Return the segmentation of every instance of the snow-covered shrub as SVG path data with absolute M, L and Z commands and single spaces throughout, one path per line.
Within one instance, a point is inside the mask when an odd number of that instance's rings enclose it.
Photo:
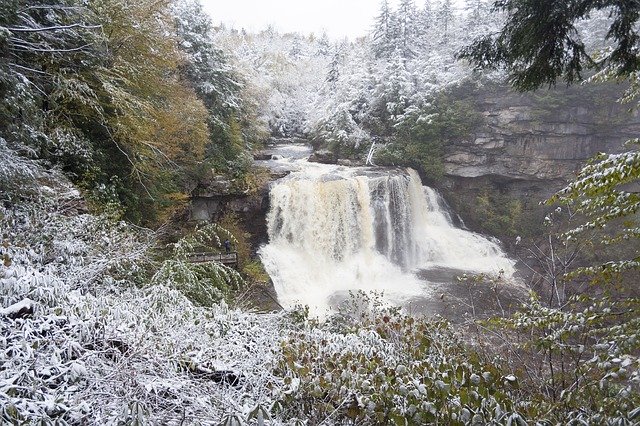
M 161 267 L 151 280 L 152 285 L 166 285 L 179 290 L 195 303 L 205 306 L 209 306 L 228 298 L 233 289 L 237 289 L 244 284 L 242 277 L 236 270 L 217 261 L 210 261 L 199 263 L 190 262 L 190 255 L 212 245 L 218 248 L 222 247 L 220 235 L 233 241 L 237 245 L 235 238 L 226 230 L 215 224 L 210 224 L 196 229 L 193 234 L 183 238 L 173 245 L 173 252 L 171 258 L 163 262 Z
M 551 424 L 616 424 L 627 425 L 636 424 L 640 419 L 640 360 L 638 356 L 640 347 L 639 318 L 640 300 L 631 298 L 617 301 L 607 296 L 595 298 L 587 295 L 572 298 L 560 307 L 547 307 L 535 296 L 520 311 L 509 318 L 495 318 L 486 323 L 493 334 L 484 336 L 494 338 L 489 345 L 491 353 L 502 352 L 528 391 L 522 399 L 528 398 L 536 403 L 527 409 L 528 417 Z
M 12 189 L 15 189 L 21 186 L 26 182 L 35 180 L 36 167 L 32 162 L 16 154 L 16 152 L 8 147 L 6 140 L 0 137 L 0 190 L 6 194 Z
M 277 350 L 279 315 L 259 316 L 230 310 L 223 306 L 207 309 L 194 307 L 180 292 L 163 287 L 131 289 L 96 298 L 73 293 L 70 300 L 52 309 L 39 308 L 33 318 L 19 319 L 0 318 L 4 351 L 0 353 L 3 369 L 0 373 L 0 405 L 6 408 L 0 414 L 4 422 L 24 421 L 30 423 L 47 419 L 76 424 L 117 424 L 131 415 L 132 406 L 144 407 L 144 420 L 150 424 L 215 423 L 229 413 L 243 414 L 260 403 L 268 405 L 272 390 L 280 381 L 269 373 Z
M 232 412 L 246 419 L 257 406 L 269 407 L 281 380 L 271 373 L 279 350 L 280 328 L 285 318 L 282 314 L 256 315 L 230 309 L 223 304 L 205 308 L 195 306 L 181 292 L 161 284 L 142 286 L 148 265 L 148 250 L 154 243 L 152 233 L 108 218 L 86 214 L 81 196 L 59 173 L 42 169 L 37 163 L 27 159 L 25 163 L 34 177 L 21 193 L 6 194 L 0 205 L 0 230 L 2 234 L 0 250 L 0 420 L 2 424 L 52 424 L 113 425 L 136 421 L 152 424 L 214 424 Z
M 421 319 L 402 314 L 396 309 L 384 308 L 364 294 L 358 294 L 353 303 L 345 307 L 344 313 L 330 326 L 311 327 L 292 332 L 282 344 L 282 357 L 279 367 L 289 390 L 281 403 L 283 410 L 296 416 L 330 424 L 343 424 L 350 421 L 360 424 L 485 424 L 492 422 L 522 424 L 523 420 L 517 398 L 518 384 L 516 377 L 502 371 L 497 365 L 483 362 L 467 350 L 446 321 Z

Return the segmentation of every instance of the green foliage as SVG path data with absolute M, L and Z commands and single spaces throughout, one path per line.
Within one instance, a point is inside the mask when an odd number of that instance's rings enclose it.
M 250 282 L 261 283 L 266 283 L 270 281 L 270 277 L 259 260 L 252 260 L 247 262 L 242 269 L 243 274 L 245 274 Z
M 159 269 L 151 280 L 151 285 L 165 285 L 179 290 L 193 302 L 203 306 L 211 306 L 216 303 L 230 298 L 232 290 L 240 288 L 245 282 L 236 270 L 217 261 L 211 261 L 199 263 L 190 263 L 190 255 L 212 246 L 218 249 L 222 247 L 221 237 L 230 240 L 237 246 L 237 240 L 225 229 L 215 224 L 210 224 L 195 230 L 191 235 L 183 238 L 173 245 L 173 253 L 171 258 L 164 261 Z
M 454 425 L 499 423 L 524 424 L 524 417 L 519 414 L 517 395 L 519 386 L 517 378 L 504 372 L 497 364 L 486 363 L 466 350 L 450 326 L 443 320 L 432 321 L 403 315 L 398 310 L 383 307 L 376 298 L 370 298 L 363 293 L 357 293 L 329 325 L 293 332 L 283 344 L 280 368 L 292 392 L 286 392 L 281 408 L 293 416 L 331 424 L 343 424 L 349 422 L 360 424 L 449 424 Z M 325 333 L 322 328 L 335 328 L 334 333 Z
M 205 157 L 205 165 L 219 173 L 224 173 L 235 178 L 244 178 L 249 174 L 252 163 L 252 157 L 248 154 L 249 150 L 246 144 L 240 123 L 237 117 L 232 115 L 228 120 L 225 126 L 216 126 L 212 127 L 211 136 L 211 142 L 207 146 Z
M 499 237 L 505 237 L 510 239 L 519 236 L 525 237 L 530 236 L 540 231 L 541 227 L 535 220 L 531 220 L 534 213 L 529 211 L 525 212 L 525 207 L 521 200 L 501 194 L 497 191 L 491 191 L 485 190 L 472 202 L 459 200 L 456 204 L 461 206 L 460 213 L 466 213 L 466 216 L 472 217 L 473 222 L 484 232 Z
M 535 297 L 515 317 L 494 321 L 495 331 L 509 347 L 512 364 L 522 366 L 538 402 L 532 406 L 541 407 L 543 422 L 567 424 L 637 424 L 640 413 L 640 399 L 638 369 L 638 344 L 639 300 L 618 291 L 625 272 L 631 275 L 635 286 L 640 263 L 638 220 L 640 202 L 637 187 L 640 176 L 640 159 L 636 140 L 631 140 L 628 151 L 621 154 L 598 156 L 582 169 L 577 178 L 548 201 L 564 204 L 571 215 L 581 219 L 581 224 L 559 234 L 549 235 L 547 248 L 535 247 L 535 255 L 542 266 L 540 273 L 556 292 L 556 307 L 545 306 Z M 631 83 L 621 102 L 634 101 L 640 93 L 637 73 L 640 63 L 635 47 L 638 37 L 636 25 L 640 16 L 637 4 L 627 2 L 582 0 L 574 2 L 550 2 L 544 6 L 534 0 L 498 0 L 494 6 L 508 13 L 506 23 L 497 36 L 488 36 L 462 51 L 461 55 L 480 68 L 505 67 L 512 83 L 518 90 L 531 90 L 546 84 L 552 85 L 561 77 L 569 83 L 579 80 L 585 64 L 602 70 L 591 79 L 600 82 L 626 78 Z M 603 52 L 597 64 L 588 57 L 574 25 L 589 14 L 604 9 L 610 13 L 610 26 L 606 38 L 612 45 Z M 570 247 L 604 247 L 620 245 L 630 257 L 617 257 L 603 264 L 588 263 L 576 268 L 572 264 L 578 253 Z M 582 295 L 577 291 L 580 276 L 587 274 L 602 285 L 592 288 L 598 296 Z M 573 293 L 579 294 L 567 300 L 564 288 L 574 286 Z M 569 256 L 558 256 L 558 243 Z
M 400 165 L 414 167 L 430 180 L 439 180 L 444 172 L 443 158 L 445 146 L 453 142 L 469 137 L 473 131 L 482 124 L 482 117 L 473 104 L 467 100 L 456 100 L 443 93 L 434 102 L 418 112 L 408 115 L 395 131 L 393 141 L 375 154 L 376 164 L 385 165 Z
M 537 0 L 498 0 L 494 2 L 494 9 L 506 12 L 507 19 L 498 35 L 489 35 L 476 40 L 474 44 L 462 50 L 458 57 L 467 59 L 477 67 L 487 69 L 504 68 L 508 71 L 510 82 L 518 89 L 523 91 L 536 89 L 544 85 L 554 85 L 559 78 L 571 83 L 581 80 L 584 67 L 597 67 L 610 66 L 615 68 L 615 75 L 624 77 L 640 69 L 636 47 L 638 36 L 636 24 L 640 16 L 638 5 L 614 0 L 595 1 L 591 0 L 581 0 L 569 2 L 548 2 L 543 5 Z M 596 62 L 590 57 L 575 25 L 593 13 L 602 10 L 609 11 L 611 20 L 607 37 L 612 46 L 600 61 Z
M 221 164 L 221 170 L 243 174 L 249 165 L 242 131 L 242 119 L 234 118 L 242 113 L 237 95 L 240 85 L 234 78 L 225 58 L 212 46 L 210 25 L 200 22 L 189 30 L 182 26 L 175 27 L 170 1 L 93 0 L 86 2 L 65 0 L 53 5 L 46 1 L 27 2 L 15 0 L 4 4 L 0 10 L 0 131 L 8 144 L 26 155 L 46 160 L 60 167 L 91 196 L 97 208 L 105 193 L 115 196 L 125 219 L 148 226 L 164 223 L 183 205 L 198 176 L 207 145 L 216 145 L 209 149 L 209 162 Z M 192 13 L 190 19 L 203 19 Z
M 274 410 L 294 417 L 332 424 L 452 424 L 634 424 L 638 417 L 640 402 L 638 312 L 640 300 L 632 299 L 616 302 L 606 297 L 592 298 L 585 296 L 574 298 L 561 308 L 548 308 L 535 297 L 512 317 L 491 320 L 479 325 L 474 335 L 475 347 L 465 344 L 446 321 L 404 316 L 398 309 L 385 307 L 377 298 L 358 293 L 347 302 L 336 316 L 321 324 L 311 322 L 288 336 L 282 344 L 282 358 L 277 367 L 278 374 L 284 377 L 285 391 Z
M 213 42 L 214 26 L 198 0 L 184 0 L 173 5 L 178 36 L 181 41 L 180 48 L 187 58 L 180 66 L 180 73 L 206 107 L 207 113 L 206 121 L 209 131 L 209 139 L 205 151 L 205 166 L 195 179 L 201 178 L 204 170 L 213 168 L 218 173 L 223 173 L 236 178 L 247 175 L 253 159 L 248 155 L 249 143 L 256 135 L 251 134 L 252 120 L 258 121 L 251 114 L 248 106 L 241 97 L 242 81 L 239 75 L 234 71 L 225 55 Z
M 525 397 L 535 401 L 528 409 L 528 417 L 549 424 L 636 424 L 640 404 L 640 384 L 638 351 L 640 347 L 640 337 L 638 333 L 640 300 L 634 299 L 615 301 L 607 297 L 591 297 L 586 295 L 572 298 L 561 308 L 548 308 L 534 296 L 523 310 L 509 318 L 491 320 L 488 325 L 507 345 L 507 357 L 528 391 Z
M 579 238 L 585 234 L 595 232 L 595 236 L 589 234 L 589 238 L 597 238 L 597 242 L 605 247 L 622 244 L 631 248 L 628 253 L 631 258 L 614 260 L 604 264 L 579 268 L 574 274 L 588 274 L 609 281 L 625 271 L 640 270 L 640 249 L 638 243 L 640 236 L 640 225 L 637 220 L 640 209 L 640 195 L 634 187 L 640 180 L 640 153 L 637 149 L 640 140 L 636 139 L 628 142 L 631 151 L 615 155 L 599 155 L 580 171 L 578 178 L 550 199 L 550 203 L 557 202 L 573 207 L 576 213 L 584 216 L 585 222 L 565 233 L 566 238 Z

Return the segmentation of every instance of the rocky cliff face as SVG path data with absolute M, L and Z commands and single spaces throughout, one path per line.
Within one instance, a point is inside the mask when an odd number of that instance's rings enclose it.
M 615 103 L 621 92 L 620 86 L 607 85 L 596 87 L 584 87 L 556 89 L 529 94 L 518 94 L 506 88 L 494 88 L 479 91 L 475 96 L 476 105 L 485 117 L 485 125 L 469 138 L 449 146 L 445 158 L 445 173 L 452 178 L 474 178 L 484 176 L 492 176 L 500 180 L 569 180 L 589 158 L 599 152 L 620 152 L 625 140 L 640 135 L 640 117 L 637 112 L 630 113 L 627 106 Z
M 243 229 L 251 235 L 250 240 L 252 247 L 256 248 L 263 242 L 267 241 L 267 233 L 265 217 L 268 210 L 269 202 L 268 186 L 270 181 L 281 176 L 271 176 L 259 183 L 258 187 L 251 190 L 243 190 L 237 183 L 223 176 L 215 175 L 202 181 L 192 195 L 189 219 L 195 221 L 215 222 L 230 214 L 236 216 L 241 222 Z
M 628 111 L 629 107 L 615 102 L 621 95 L 623 88 L 613 85 L 564 88 L 519 95 L 506 88 L 492 87 L 465 93 L 458 93 L 457 97 L 472 101 L 485 118 L 484 125 L 466 140 L 461 140 L 447 147 L 444 160 L 445 176 L 440 188 L 453 208 L 471 229 L 500 237 L 505 242 L 511 241 L 515 235 L 535 235 L 542 231 L 542 221 L 549 207 L 539 205 L 567 183 L 586 162 L 599 152 L 613 153 L 623 151 L 625 140 L 640 136 L 640 114 Z
M 286 167 L 274 167 L 269 160 L 277 160 L 283 156 L 295 158 L 303 158 L 311 154 L 311 149 L 305 144 L 300 144 L 300 140 L 274 141 L 270 148 L 254 155 L 255 164 L 251 174 L 244 179 L 236 180 L 213 172 L 201 179 L 192 194 L 189 215 L 189 219 L 193 221 L 218 222 L 226 216 L 232 215 L 239 220 L 243 231 L 251 236 L 249 241 L 253 250 L 257 250 L 260 245 L 268 241 L 266 217 L 269 209 L 269 188 L 272 182 L 286 176 L 291 170 Z M 287 142 L 283 145 L 277 145 L 278 142 Z

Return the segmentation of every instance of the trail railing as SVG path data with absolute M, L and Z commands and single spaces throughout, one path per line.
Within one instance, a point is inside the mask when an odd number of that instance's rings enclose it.
M 206 262 L 217 261 L 222 263 L 228 266 L 237 267 L 238 263 L 238 257 L 237 252 L 223 253 L 203 252 L 198 253 L 192 253 L 187 256 L 187 261 L 191 263 L 202 263 Z

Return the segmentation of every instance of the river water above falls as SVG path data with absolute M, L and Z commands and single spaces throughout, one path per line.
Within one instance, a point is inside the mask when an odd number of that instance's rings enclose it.
M 288 169 L 292 171 L 288 176 L 275 182 L 270 191 L 270 210 L 267 218 L 269 243 L 261 248 L 260 255 L 267 271 L 271 277 L 280 302 L 283 306 L 308 305 L 312 313 L 321 315 L 334 308 L 354 290 L 382 292 L 391 303 L 416 311 L 434 314 L 435 293 L 440 294 L 439 285 L 464 273 L 497 273 L 502 270 L 507 278 L 515 273 L 514 262 L 505 255 L 496 242 L 480 235 L 454 226 L 437 192 L 423 185 L 415 171 L 383 168 L 347 167 L 306 162 L 306 148 L 282 147 L 268 164 L 272 168 Z

